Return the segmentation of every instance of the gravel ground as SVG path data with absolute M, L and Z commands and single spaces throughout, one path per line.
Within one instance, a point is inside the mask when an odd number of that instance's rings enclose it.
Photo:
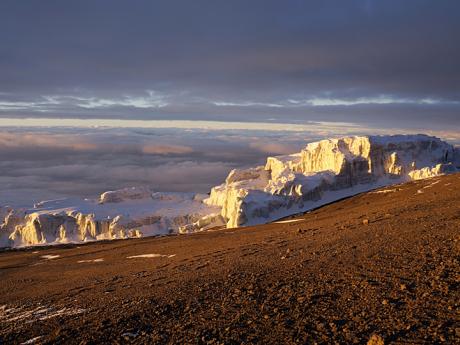
M 210 344 L 460 344 L 460 264 L 460 174 L 437 178 L 389 187 L 343 200 L 285 222 L 245 228 L 220 230 L 199 234 L 128 240 L 4 251 L 0 255 L 0 344 L 40 343 L 77 344 L 111 343 Z

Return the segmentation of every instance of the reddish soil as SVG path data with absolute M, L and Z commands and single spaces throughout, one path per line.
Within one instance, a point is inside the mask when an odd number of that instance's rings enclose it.
M 372 338 L 373 344 L 409 344 L 460 343 L 459 305 L 460 301 L 460 174 L 389 187 L 376 192 L 363 194 L 332 204 L 298 217 L 299 221 L 187 235 L 92 243 L 80 246 L 72 245 L 0 252 L 0 344 L 14 344 L 23 342 L 73 344 L 101 343 L 248 344 L 365 344 Z M 143 254 L 164 254 L 160 257 L 127 258 Z M 44 260 L 43 255 L 60 256 Z M 97 262 L 78 261 L 102 259 Z

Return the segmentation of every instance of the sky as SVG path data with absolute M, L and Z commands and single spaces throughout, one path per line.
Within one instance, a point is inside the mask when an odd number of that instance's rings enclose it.
M 305 123 L 309 121 L 333 121 L 356 123 L 379 127 L 459 128 L 460 88 L 459 2 L 455 0 L 349 0 L 282 0 L 194 0 L 121 1 L 117 0 L 41 1 L 2 0 L 0 6 L 0 117 L 22 117 L 158 119 Z
M 22 204 L 49 198 L 68 196 L 93 196 L 106 190 L 146 184 L 159 191 L 205 191 L 224 180 L 230 169 L 264 164 L 265 156 L 299 151 L 307 142 L 349 134 L 426 133 L 436 135 L 455 144 L 460 143 L 460 49 L 458 42 L 460 32 L 460 2 L 455 0 L 348 0 L 250 0 L 157 0 L 153 1 L 87 0 L 72 1 L 52 0 L 31 1 L 1 0 L 0 5 L 0 203 Z

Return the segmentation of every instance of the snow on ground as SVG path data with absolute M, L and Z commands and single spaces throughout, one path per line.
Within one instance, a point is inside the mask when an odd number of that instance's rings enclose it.
M 285 218 L 294 214 L 304 213 L 308 211 L 336 201 L 345 198 L 361 193 L 370 191 L 374 189 L 389 185 L 395 182 L 390 179 L 383 178 L 373 183 L 361 184 L 351 186 L 353 187 L 337 190 L 323 192 L 321 199 L 317 200 L 311 200 L 305 201 L 301 207 L 294 205 L 290 208 L 282 207 L 274 211 L 266 217 L 255 217 L 249 220 L 244 226 L 248 226 L 266 223 L 270 221 L 275 221 L 279 219 Z
M 41 258 L 48 260 L 50 260 L 55 259 L 60 257 L 60 255 L 42 255 Z
M 42 320 L 46 320 L 51 318 L 75 315 L 82 313 L 86 310 L 85 309 L 77 308 L 70 308 L 64 307 L 59 309 L 53 306 L 39 306 L 32 308 L 27 308 L 23 306 L 15 307 L 9 307 L 6 305 L 2 305 L 0 308 L 0 322 L 17 322 L 19 321 L 29 323 Z
M 168 255 L 160 254 L 142 254 L 140 255 L 130 256 L 126 257 L 129 259 L 136 258 L 153 258 L 162 257 L 171 258 L 177 255 L 175 254 Z
M 20 344 L 23 345 L 28 345 L 33 344 L 35 343 L 43 337 L 44 336 L 39 336 L 32 338 Z
M 103 258 L 99 258 L 97 259 L 81 260 L 77 261 L 77 263 L 92 263 L 103 262 L 104 260 Z
M 276 221 L 273 223 L 281 224 L 285 223 L 289 223 L 303 221 L 303 219 L 292 219 L 288 220 Z
M 379 194 L 383 193 L 384 194 L 392 192 L 396 192 L 396 189 L 383 189 L 385 190 L 380 190 L 372 192 L 373 193 Z
M 144 216 L 162 215 L 165 217 L 172 217 L 186 213 L 188 214 L 197 213 L 209 207 L 205 206 L 198 200 L 194 199 L 196 195 L 192 193 L 162 193 L 156 192 L 142 198 L 132 199 L 128 198 L 124 199 L 125 189 L 119 191 L 121 195 L 116 196 L 117 191 L 111 191 L 110 198 L 102 196 L 110 192 L 103 193 L 101 198 L 104 202 L 98 200 L 88 199 L 78 199 L 74 198 L 51 200 L 46 201 L 36 204 L 33 209 L 28 210 L 28 213 L 46 214 L 51 213 L 56 214 L 63 213 L 68 214 L 73 212 L 77 212 L 83 214 L 94 214 L 97 219 L 108 219 L 113 218 L 117 215 L 122 215 L 133 219 L 140 218 Z
M 424 189 L 429 188 L 431 188 L 432 187 L 440 182 L 440 180 L 438 180 L 428 185 L 423 187 Z

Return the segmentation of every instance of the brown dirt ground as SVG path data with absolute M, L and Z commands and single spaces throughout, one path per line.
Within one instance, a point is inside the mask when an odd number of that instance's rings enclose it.
M 85 344 L 90 343 L 259 344 L 366 344 L 373 335 L 376 344 L 409 344 L 460 343 L 460 263 L 460 173 L 381 189 L 388 191 L 366 193 L 332 204 L 298 217 L 299 221 L 187 235 L 92 243 L 88 244 L 3 251 L 0 255 L 0 344 L 21 343 L 35 338 L 35 343 Z M 126 258 L 143 254 L 163 254 L 168 256 L 151 258 Z M 42 255 L 60 255 L 53 259 L 42 259 Z M 103 259 L 100 263 L 77 261 Z

